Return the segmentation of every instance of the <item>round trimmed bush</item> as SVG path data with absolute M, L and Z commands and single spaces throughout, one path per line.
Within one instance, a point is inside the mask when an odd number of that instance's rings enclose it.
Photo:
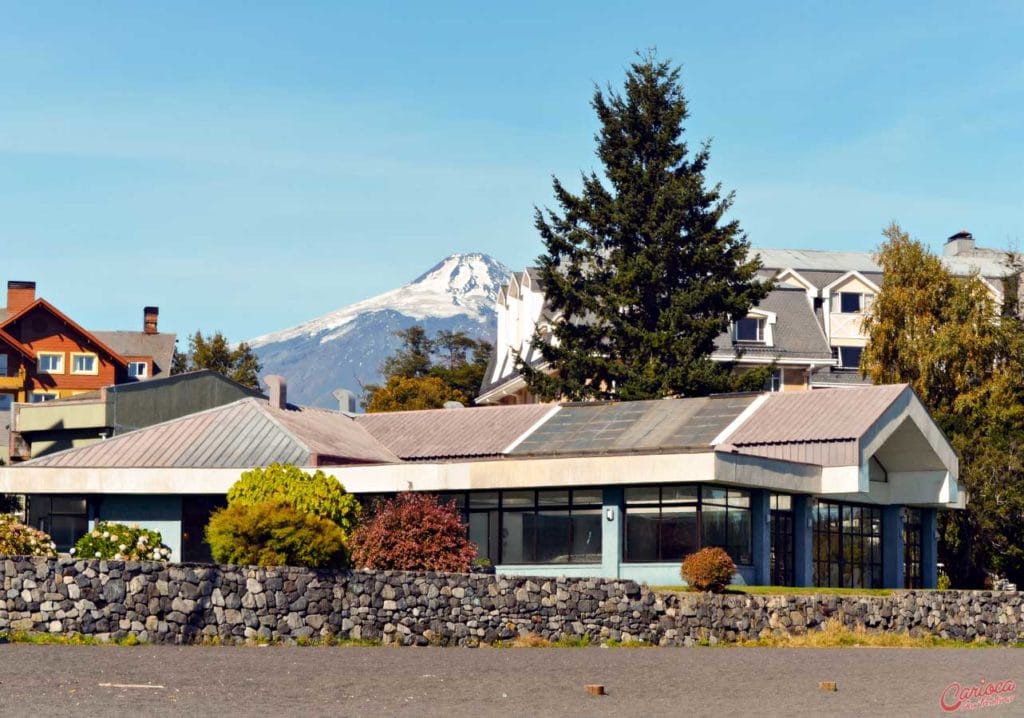
M 344 568 L 349 563 L 345 532 L 329 519 L 302 512 L 282 501 L 269 501 L 252 504 L 233 503 L 213 514 L 206 528 L 206 539 L 215 562 L 227 564 L 273 566 L 283 565 L 316 568 Z
M 726 551 L 718 547 L 708 547 L 686 556 L 682 562 L 680 574 L 687 584 L 700 591 L 722 592 L 729 585 L 736 570 L 735 564 Z
M 71 553 L 82 559 L 126 560 L 136 561 L 143 560 L 166 561 L 170 559 L 170 549 L 162 541 L 162 535 L 157 531 L 141 528 L 136 523 L 131 526 L 119 523 L 98 521 L 93 530 L 80 537 Z
M 53 557 L 57 555 L 56 546 L 49 535 L 44 532 L 21 523 L 15 516 L 8 514 L 0 514 L 0 555 L 17 556 L 32 556 Z

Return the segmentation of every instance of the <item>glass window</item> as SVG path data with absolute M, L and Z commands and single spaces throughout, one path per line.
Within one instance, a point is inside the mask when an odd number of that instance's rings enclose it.
M 0 393 L 0 411 L 9 411 L 13 403 L 13 395 L 10 394 Z
M 679 561 L 688 554 L 706 546 L 718 546 L 726 550 L 737 563 L 749 564 L 751 560 L 751 525 L 748 492 L 712 486 L 688 485 L 674 485 L 661 487 L 634 487 L 627 489 L 624 527 L 625 539 L 625 560 L 635 562 Z M 655 496 L 660 496 L 660 501 L 654 502 Z
M 881 549 L 882 544 L 881 525 L 881 510 L 877 507 L 826 501 L 819 501 L 813 512 L 813 542 L 814 586 L 861 588 L 879 588 L 882 582 Z
M 757 318 L 745 318 L 736 320 L 735 325 L 735 337 L 736 341 L 745 342 L 764 342 L 764 320 Z
M 7 376 L 8 370 L 8 355 L 4 353 L 0 353 L 0 376 Z
M 72 365 L 71 370 L 72 374 L 97 374 L 97 358 L 95 354 L 72 353 L 71 358 Z
M 846 368 L 855 369 L 859 367 L 860 360 L 863 349 L 862 347 L 847 347 L 843 346 L 838 348 L 839 364 L 841 368 Z
M 57 399 L 59 395 L 55 392 L 37 391 L 29 392 L 29 403 L 40 403 Z
M 599 563 L 601 559 L 602 525 L 602 489 L 587 488 L 570 490 L 560 489 L 533 491 L 500 491 L 500 563 Z
M 861 310 L 861 293 L 840 292 L 840 309 L 841 313 L 859 313 Z
M 907 507 L 902 510 L 903 518 L 904 564 L 904 572 L 905 588 L 914 589 L 922 587 L 922 525 L 921 510 Z
M 772 370 L 764 386 L 764 391 L 774 392 L 778 392 L 782 391 L 783 383 L 783 369 L 777 368 Z
M 148 364 L 144 361 L 132 361 L 128 363 L 128 375 L 131 377 L 140 378 L 144 378 L 148 376 Z
M 42 352 L 37 352 L 37 370 L 39 373 L 56 374 L 60 374 L 64 373 L 64 353 Z
M 79 538 L 88 531 L 88 522 L 85 499 L 80 497 L 48 496 L 36 496 L 29 497 L 28 510 L 29 524 L 50 534 L 59 551 L 67 552 Z

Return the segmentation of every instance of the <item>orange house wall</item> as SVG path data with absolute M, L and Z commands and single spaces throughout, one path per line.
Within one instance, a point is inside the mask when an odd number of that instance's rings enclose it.
M 110 360 L 88 337 L 42 309 L 36 309 L 18 320 L 8 331 L 34 352 L 46 351 L 61 352 L 65 353 L 63 374 L 39 374 L 35 363 L 29 362 L 27 368 L 27 390 L 60 391 L 62 396 L 66 393 L 96 389 L 116 383 L 124 371 Z M 74 351 L 97 354 L 98 372 L 94 375 L 71 374 L 71 355 Z M 35 322 L 40 319 L 45 320 L 45 327 L 38 327 Z

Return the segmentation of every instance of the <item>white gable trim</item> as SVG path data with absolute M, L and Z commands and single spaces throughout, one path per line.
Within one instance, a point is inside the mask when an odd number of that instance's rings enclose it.
M 866 277 L 860 272 L 856 270 L 850 270 L 822 289 L 823 296 L 829 296 L 832 292 L 833 288 L 847 281 L 852 278 L 857 278 L 871 288 L 877 293 L 881 291 L 879 286 L 874 282 Z

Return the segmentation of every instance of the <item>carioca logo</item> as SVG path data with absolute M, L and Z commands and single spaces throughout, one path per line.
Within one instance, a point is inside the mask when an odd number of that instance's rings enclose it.
M 994 705 L 998 703 L 1007 703 L 1013 700 L 1012 696 L 993 699 L 991 697 L 999 697 L 1015 692 L 1016 686 L 1012 680 L 989 682 L 982 680 L 978 684 L 964 686 L 955 682 L 948 685 L 943 691 L 940 698 L 940 706 L 944 712 L 954 712 L 958 710 L 967 702 L 972 702 L 981 699 L 990 699 L 978 701 L 980 707 L 986 705 Z

